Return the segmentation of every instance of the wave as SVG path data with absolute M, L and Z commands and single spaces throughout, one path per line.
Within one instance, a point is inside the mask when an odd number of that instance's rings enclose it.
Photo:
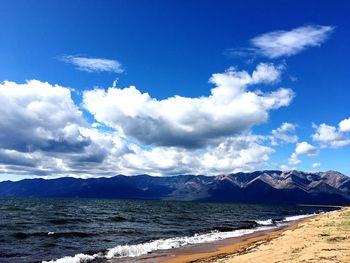
M 257 227 L 248 229 L 240 229 L 229 231 L 229 229 L 220 229 L 224 231 L 215 230 L 208 233 L 200 234 L 196 234 L 192 236 L 178 237 L 164 239 L 160 239 L 143 243 L 132 245 L 120 245 L 106 250 L 106 252 L 102 252 L 92 255 L 80 254 L 70 257 L 69 256 L 54 260 L 48 261 L 44 261 L 41 263 L 85 263 L 100 259 L 108 259 L 130 257 L 137 257 L 159 250 L 173 249 L 191 245 L 216 241 L 228 238 L 237 237 L 253 233 L 257 231 L 267 230 L 271 230 L 279 226 L 284 223 L 297 220 L 314 215 L 315 214 L 290 216 L 284 218 L 278 223 L 274 220 L 270 219 L 264 220 L 256 220 Z
M 289 216 L 279 219 L 273 219 L 261 220 L 257 220 L 255 221 L 258 225 L 263 226 L 279 225 L 284 223 L 298 220 L 312 216 L 317 215 L 315 214 L 306 214 L 302 215 Z
M 196 234 L 193 236 L 177 237 L 165 239 L 160 239 L 139 244 L 131 245 L 120 245 L 113 248 L 108 249 L 104 254 L 100 253 L 92 255 L 78 254 L 72 257 L 66 257 L 54 260 L 48 261 L 43 261 L 43 263 L 83 263 L 90 262 L 97 259 L 108 259 L 128 257 L 136 257 L 144 255 L 157 250 L 162 250 L 178 248 L 189 245 L 216 241 L 228 238 L 236 237 L 252 233 L 257 231 L 266 230 L 272 229 L 272 227 L 258 227 L 253 229 L 242 229 L 231 231 L 223 232 L 217 231 L 213 231 L 208 233 L 202 234 Z
M 254 229 L 243 229 L 231 231 L 224 232 L 214 231 L 208 233 L 202 234 L 197 234 L 193 236 L 187 237 L 178 237 L 165 239 L 161 239 L 140 244 L 134 245 L 124 245 L 118 246 L 108 250 L 105 256 L 108 260 L 117 257 L 135 257 L 147 254 L 153 251 L 158 250 L 172 249 L 190 245 L 202 243 L 211 242 L 228 238 L 236 237 L 252 233 L 261 230 L 265 230 L 272 229 L 269 227 L 259 227 Z
M 87 263 L 92 261 L 97 258 L 96 255 L 95 255 L 78 254 L 72 257 L 68 256 L 56 260 L 46 261 L 41 262 L 43 263 Z
M 293 221 L 299 220 L 305 218 L 316 215 L 315 212 L 314 214 L 298 215 L 294 216 L 290 216 L 286 217 L 284 221 L 288 222 Z
M 255 222 L 259 225 L 274 225 L 274 220 L 270 219 L 266 219 L 268 220 L 256 220 Z

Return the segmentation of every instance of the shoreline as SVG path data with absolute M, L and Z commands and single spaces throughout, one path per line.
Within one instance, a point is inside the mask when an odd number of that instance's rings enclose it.
M 303 215 L 304 219 L 299 216 L 291 216 L 280 224 L 263 226 L 244 233 L 241 235 L 232 235 L 228 237 L 207 242 L 199 243 L 194 243 L 190 245 L 177 247 L 177 246 L 171 248 L 154 250 L 139 256 L 133 257 L 126 257 L 112 258 L 108 259 L 108 256 L 105 256 L 97 254 L 92 255 L 78 254 L 73 257 L 61 258 L 59 262 L 67 262 L 62 260 L 66 259 L 85 260 L 104 263 L 183 263 L 187 262 L 206 263 L 208 262 L 215 263 L 222 259 L 250 250 L 258 247 L 284 235 L 285 232 L 289 231 L 293 231 L 299 228 L 301 224 L 306 224 L 315 218 L 324 217 L 332 213 L 338 213 L 349 210 L 349 216 L 350 214 L 350 208 L 342 207 L 341 208 L 333 206 L 337 210 L 310 215 Z M 133 249 L 145 249 L 143 248 L 130 248 Z M 247 261 L 238 261 L 242 263 Z M 124 248 L 116 248 L 120 249 Z M 53 262 L 57 261 L 49 261 Z M 223 262 L 227 261 L 219 261 Z
M 205 254 L 216 254 L 220 248 L 228 246 L 233 243 L 240 243 L 250 239 L 258 238 L 267 234 L 271 232 L 283 229 L 293 224 L 293 221 L 291 221 L 282 226 L 276 226 L 272 229 L 264 230 L 258 230 L 252 233 L 244 234 L 240 236 L 227 238 L 219 240 L 208 242 L 189 245 L 172 249 L 157 250 L 152 252 L 152 253 L 136 257 L 129 257 L 112 259 L 101 261 L 104 263 L 171 263 L 190 262 L 192 261 L 181 261 L 183 256 L 188 257 Z
M 298 227 L 298 224 L 302 222 L 306 222 L 310 219 L 320 215 L 315 215 L 309 217 L 294 221 L 292 221 L 285 226 L 281 226 L 268 230 L 257 231 L 251 234 L 243 235 L 239 237 L 235 238 L 230 238 L 223 240 L 224 245 L 220 244 L 219 241 L 201 244 L 200 246 L 214 247 L 213 251 L 205 251 L 198 253 L 191 253 L 187 254 L 175 253 L 175 256 L 159 262 L 162 263 L 179 263 L 198 262 L 202 262 L 208 260 L 213 260 L 217 258 L 221 258 L 228 255 L 236 253 L 258 242 L 265 241 L 269 241 L 272 239 L 277 237 L 287 230 L 292 230 Z
M 267 241 L 277 237 L 287 230 L 292 230 L 298 227 L 298 224 L 319 216 L 326 213 L 311 215 L 307 217 L 291 221 L 285 222 L 278 226 L 267 226 L 267 228 L 271 227 L 271 229 L 267 229 L 257 230 L 251 233 L 239 236 L 226 238 L 219 240 L 208 242 L 195 244 L 172 249 L 160 250 L 155 251 L 149 254 L 137 257 L 130 257 L 106 260 L 102 262 L 107 263 L 137 263 L 135 262 L 144 263 L 176 263 L 199 262 L 210 259 L 211 260 L 220 257 L 226 256 L 230 254 L 238 252 L 258 242 Z M 339 211 L 342 209 L 331 211 L 332 212 Z
M 271 254 L 275 253 L 278 254 L 278 249 L 288 244 L 278 243 L 283 241 L 281 237 L 287 237 L 283 240 L 288 239 L 288 234 L 292 237 L 291 233 L 299 231 L 303 228 L 310 227 L 311 223 L 314 224 L 323 220 L 326 225 L 337 224 L 333 221 L 343 217 L 339 216 L 340 215 L 345 214 L 350 215 L 350 207 L 342 206 L 341 209 L 320 214 L 301 219 L 291 223 L 290 225 L 277 229 L 268 230 L 256 236 L 252 236 L 253 234 L 242 236 L 242 240 L 238 242 L 231 242 L 230 244 L 219 246 L 213 251 L 209 250 L 205 252 L 188 254 L 182 253 L 174 253 L 172 257 L 157 262 L 164 263 L 186 263 L 190 262 L 195 263 L 247 262 L 249 258 L 249 262 L 272 262 L 271 260 L 262 257 L 263 253 L 259 253 L 262 246 L 269 249 Z M 341 253 L 332 248 L 323 248 L 328 246 L 327 245 L 332 246 L 332 242 L 324 244 L 319 245 L 319 252 L 317 246 L 314 250 L 318 253 L 322 251 L 330 251 L 333 249 L 332 257 L 336 257 Z M 323 231 L 318 238 L 320 241 L 324 237 L 330 236 L 329 230 L 321 230 Z M 336 262 L 350 262 L 350 243 L 345 246 L 344 250 L 348 251 L 349 261 L 333 261 Z M 291 258 L 286 254 L 283 260 L 273 262 L 281 262 L 285 261 L 290 262 Z M 348 221 L 349 227 L 346 238 L 350 239 L 350 223 Z M 334 240 L 344 240 L 343 237 L 334 237 Z M 273 246 L 271 241 L 276 241 L 277 245 Z M 292 249 L 286 249 L 286 251 L 292 253 Z M 304 247 L 307 247 L 307 242 L 305 241 Z M 301 255 L 307 258 L 310 255 Z M 305 239 L 301 233 L 300 238 Z M 320 262 L 318 260 L 309 262 Z M 210 248 L 210 243 L 206 245 Z M 246 260 L 242 258 L 246 256 Z M 329 261 L 321 261 L 325 263 Z M 328 221 L 333 220 L 332 223 Z

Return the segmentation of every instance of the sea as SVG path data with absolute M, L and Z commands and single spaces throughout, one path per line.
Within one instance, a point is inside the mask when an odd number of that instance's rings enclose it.
M 50 262 L 55 263 L 103 262 L 103 260 L 114 259 L 113 263 L 126 258 L 136 258 L 162 250 L 172 249 L 225 239 L 251 233 L 255 231 L 272 229 L 288 222 L 331 210 L 335 208 L 323 207 L 286 205 L 270 205 L 190 202 L 164 201 L 87 199 L 24 198 L 1 198 L 0 203 L 0 263 Z

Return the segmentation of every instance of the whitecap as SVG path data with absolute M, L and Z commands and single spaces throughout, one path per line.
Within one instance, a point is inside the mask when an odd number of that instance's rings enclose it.
M 196 234 L 192 236 L 177 237 L 164 239 L 160 239 L 138 244 L 128 245 L 121 245 L 108 249 L 105 254 L 100 253 L 92 255 L 78 254 L 72 257 L 67 256 L 67 257 L 49 261 L 44 261 L 41 263 L 85 263 L 90 262 L 96 259 L 108 259 L 128 257 L 138 257 L 159 250 L 164 250 L 178 248 L 190 245 L 211 242 L 233 237 L 237 237 L 253 233 L 257 231 L 271 230 L 283 225 L 283 222 L 288 222 L 302 219 L 308 217 L 315 215 L 313 214 L 308 214 L 306 215 L 286 216 L 283 221 L 276 226 L 272 219 L 264 220 L 257 220 L 256 223 L 261 226 L 251 229 L 242 229 L 224 232 L 214 231 L 202 234 Z
M 97 254 L 95 255 L 78 254 L 72 257 L 68 256 L 59 259 L 48 261 L 44 261 L 41 263 L 86 263 L 90 262 L 95 259 L 97 258 Z
M 289 216 L 285 217 L 284 221 L 286 222 L 299 220 L 305 218 L 316 215 L 317 214 L 307 214 L 303 215 Z
M 255 221 L 258 225 L 269 226 L 267 225 L 272 225 L 274 224 L 272 219 L 268 219 L 266 220 L 257 220 Z

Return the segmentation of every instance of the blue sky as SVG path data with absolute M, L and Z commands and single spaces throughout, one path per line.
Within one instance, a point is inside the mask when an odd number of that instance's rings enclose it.
M 107 176 L 120 173 L 131 174 L 146 173 L 161 175 L 185 173 L 214 174 L 261 169 L 339 170 L 349 176 L 350 136 L 349 87 L 350 29 L 349 18 L 350 4 L 344 1 L 190 1 L 2 1 L 0 11 L 0 93 L 3 104 L 0 117 L 0 180 L 39 176 L 50 177 L 69 175 L 79 177 Z M 219 95 L 212 94 L 216 87 Z M 255 96 L 246 102 L 251 93 Z M 276 94 L 283 89 L 285 94 Z

